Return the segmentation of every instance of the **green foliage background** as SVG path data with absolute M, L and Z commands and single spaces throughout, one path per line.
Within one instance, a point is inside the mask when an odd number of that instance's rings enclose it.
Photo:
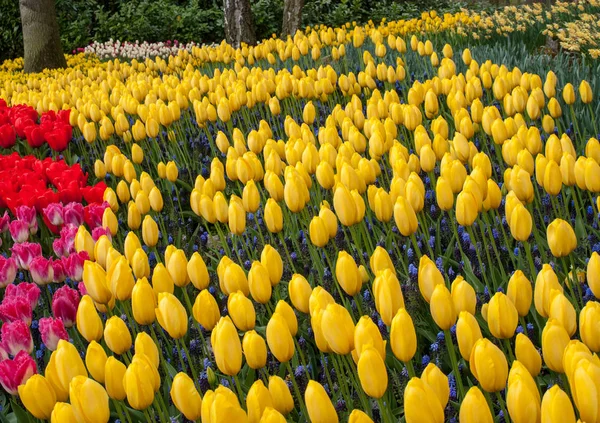
M 153 42 L 170 40 L 204 42 L 219 42 L 224 38 L 222 0 L 55 0 L 64 51 L 69 52 L 97 41 L 119 40 L 124 41 L 146 41 Z M 305 0 L 303 15 L 303 25 L 325 24 L 336 27 L 346 22 L 365 22 L 371 19 L 376 22 L 383 18 L 396 19 L 416 16 L 420 11 L 434 9 L 439 12 L 456 10 L 467 4 L 463 1 L 433 0 Z M 18 0 L 0 0 L 0 61 L 24 55 Z M 280 32 L 283 10 L 283 0 L 251 0 L 258 39 L 263 39 Z

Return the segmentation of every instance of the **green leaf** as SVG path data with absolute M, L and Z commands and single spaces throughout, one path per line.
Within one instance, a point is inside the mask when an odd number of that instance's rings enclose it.
M 176 369 L 167 361 L 164 361 L 165 364 L 170 377 L 171 377 L 172 380 L 177 374 L 178 373 Z
M 11 407 L 13 411 L 16 418 L 17 422 L 22 423 L 27 423 L 32 421 L 30 415 L 21 407 L 15 402 L 11 402 Z

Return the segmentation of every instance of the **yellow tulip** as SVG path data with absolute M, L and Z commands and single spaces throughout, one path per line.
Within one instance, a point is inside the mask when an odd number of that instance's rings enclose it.
M 253 329 L 255 327 L 256 313 L 252 301 L 244 295 L 240 290 L 229 295 L 227 303 L 227 308 L 232 321 L 239 330 L 243 332 Z
M 478 340 L 482 338 L 481 330 L 478 323 L 473 314 L 462 310 L 459 314 L 458 321 L 456 325 L 456 335 L 459 348 L 461 355 L 466 361 L 470 361 L 471 354 L 473 347 Z
M 267 325 L 266 333 L 267 341 L 269 348 L 278 361 L 282 363 L 288 362 L 294 354 L 295 350 L 293 339 L 288 325 L 284 317 L 276 311 L 271 317 Z
M 105 388 L 110 398 L 117 400 L 124 400 L 126 397 L 126 393 L 122 383 L 127 369 L 125 365 L 112 356 L 107 359 L 105 366 Z
M 508 364 L 504 353 L 496 346 L 485 337 L 476 341 L 472 349 L 471 356 L 469 362 L 471 372 L 479 382 L 482 388 L 488 392 L 497 392 L 505 388 L 508 375 Z
M 494 421 L 488 404 L 483 394 L 479 388 L 473 385 L 466 394 L 460 406 L 459 419 L 461 423 L 491 423 Z
M 374 281 L 372 290 L 375 301 L 376 308 L 382 319 L 386 325 L 391 325 L 392 320 L 398 310 L 399 309 L 404 307 L 404 300 L 400 284 L 395 274 L 392 270 L 386 269 L 380 272 L 379 272 Z
M 117 316 L 113 316 L 107 320 L 104 332 L 104 338 L 109 349 L 116 354 L 120 355 L 123 354 L 131 348 L 132 342 L 131 335 L 127 326 L 121 318 Z
M 288 286 L 288 291 L 290 299 L 295 308 L 299 311 L 303 313 L 309 313 L 309 300 L 311 296 L 312 289 L 305 277 L 299 274 L 294 274 Z
M 541 406 L 541 418 L 544 423 L 575 423 L 576 420 L 573 406 L 569 397 L 558 385 L 554 385 L 549 389 L 547 390 L 542 399 Z
M 378 350 L 371 346 L 367 346 L 360 355 L 357 366 L 359 379 L 362 387 L 366 394 L 373 398 L 380 398 L 386 393 L 388 382 L 388 377 L 384 359 Z
M 109 398 L 104 388 L 98 382 L 81 375 L 76 377 L 71 381 L 69 389 L 69 396 L 73 411 L 77 422 L 94 423 L 106 423 L 110 420 Z
M 180 339 L 187 333 L 188 325 L 188 318 L 186 310 L 178 299 L 170 293 L 163 292 L 158 295 L 157 307 L 155 310 L 157 321 L 164 330 L 168 332 L 169 336 L 174 339 Z
M 564 352 L 569 342 L 570 338 L 566 330 L 556 319 L 549 318 L 542 332 L 542 354 L 546 365 L 552 370 L 559 373 L 564 373 L 563 358 Z
M 280 281 L 283 274 L 283 262 L 281 256 L 278 251 L 274 249 L 271 245 L 267 244 L 264 247 L 261 253 L 261 264 L 267 269 L 272 286 L 276 286 Z
M 268 388 L 273 402 L 273 406 L 276 410 L 285 415 L 292 411 L 294 407 L 294 400 L 291 394 L 288 386 L 282 378 L 278 376 L 269 376 Z
M 547 227 L 547 236 L 548 244 L 552 253 L 556 257 L 563 257 L 569 255 L 577 246 L 577 239 L 573 229 L 569 223 L 561 219 L 557 218 Z
M 516 308 L 519 316 L 523 317 L 527 315 L 530 309 L 533 295 L 531 283 L 521 270 L 516 270 L 509 280 L 507 290 L 507 296 L 512 301 Z
M 404 390 L 404 415 L 406 423 L 417 423 L 421 422 L 434 423 L 440 423 L 444 422 L 444 410 L 435 392 L 426 382 L 419 378 L 413 376 L 409 381 Z
M 437 284 L 435 287 L 431 296 L 430 303 L 430 312 L 436 324 L 443 330 L 448 330 L 455 324 L 457 316 L 456 312 L 450 291 L 446 288 L 445 284 Z
M 105 367 L 107 359 L 107 355 L 102 346 L 95 341 L 93 341 L 88 345 L 86 353 L 85 363 L 88 370 L 90 374 L 94 379 L 100 383 L 104 383 L 105 377 Z
M 38 374 L 34 374 L 23 384 L 18 387 L 18 395 L 26 409 L 30 413 L 36 418 L 45 420 L 50 419 L 53 409 L 56 403 L 56 395 L 49 381 L 43 376 Z
M 515 353 L 516 359 L 524 365 L 532 376 L 532 377 L 536 377 L 541 370 L 542 363 L 541 356 L 532 342 L 526 335 L 521 333 L 517 335 L 515 342 Z
M 174 404 L 181 413 L 189 420 L 196 420 L 201 418 L 202 401 L 201 396 L 194 385 L 194 381 L 186 374 L 181 372 L 174 377 L 170 393 L 171 398 Z
M 351 317 L 347 309 L 337 303 L 327 304 L 322 317 L 322 328 L 324 337 L 331 349 L 336 353 L 342 355 L 349 354 L 354 348 L 354 331 L 355 327 Z
M 353 296 L 358 294 L 362 286 L 362 281 L 358 271 L 358 267 L 353 258 L 346 251 L 340 251 L 336 262 L 335 269 L 336 279 L 342 288 L 348 295 Z
M 304 397 L 310 421 L 316 423 L 337 423 L 339 420 L 335 409 L 323 386 L 316 381 L 310 380 L 305 391 Z
M 444 285 L 445 283 L 442 274 L 431 259 L 425 255 L 420 258 L 418 272 L 418 283 L 420 292 L 424 299 L 429 303 L 435 287 L 438 285 Z
M 98 341 L 102 338 L 103 332 L 103 324 L 101 319 L 97 312 L 92 299 L 89 295 L 84 295 L 81 299 L 77 310 L 76 319 L 76 323 L 78 331 L 88 342 Z
M 211 342 L 217 366 L 221 372 L 227 375 L 232 376 L 236 375 L 240 370 L 242 362 L 242 346 L 236 329 L 229 317 L 222 317 L 213 330 L 211 336 Z
M 471 285 L 461 276 L 459 276 L 452 282 L 451 289 L 451 294 L 456 312 L 466 311 L 474 315 L 475 313 L 477 299 L 475 291 Z
M 488 304 L 487 321 L 491 334 L 498 339 L 507 339 L 512 338 L 518 324 L 518 313 L 515 306 L 508 296 L 498 291 L 490 300 Z

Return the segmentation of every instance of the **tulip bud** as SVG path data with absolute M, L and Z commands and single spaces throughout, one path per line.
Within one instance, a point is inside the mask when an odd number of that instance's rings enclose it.
M 423 382 L 424 382 L 432 388 L 441 405 L 445 408 L 449 400 L 450 390 L 448 382 L 448 378 L 434 363 L 429 363 L 422 373 L 421 378 Z
M 572 105 L 575 101 L 575 93 L 573 85 L 571 83 L 567 83 L 563 88 L 563 94 L 562 92 L 563 99 L 567 105 Z
M 516 359 L 526 367 L 532 377 L 536 377 L 541 370 L 542 363 L 541 356 L 529 338 L 521 333 L 517 335 L 515 342 L 515 353 Z
M 309 313 L 309 300 L 311 296 L 312 290 L 309 283 L 303 276 L 298 274 L 294 274 L 288 286 L 288 290 L 290 299 L 295 308 L 299 311 L 303 313 Z
M 385 324 L 390 325 L 394 316 L 399 309 L 404 307 L 404 300 L 400 285 L 395 273 L 388 269 L 386 269 L 379 273 L 375 279 L 373 286 L 373 293 L 377 310 Z
M 205 289 L 209 286 L 210 279 L 207 267 L 203 259 L 199 253 L 195 251 L 192 255 L 187 265 L 187 273 L 192 283 L 196 289 L 201 290 Z
M 178 178 L 178 170 L 176 165 L 173 161 L 169 161 L 166 165 L 166 178 L 171 182 L 175 182 Z
M 186 310 L 177 298 L 169 293 L 163 292 L 158 294 L 158 302 L 157 307 L 155 310 L 157 320 L 161 327 L 168 332 L 169 336 L 174 339 L 178 339 L 182 337 L 187 333 L 188 323 L 188 319 Z
M 576 420 L 573 406 L 569 397 L 558 385 L 554 385 L 549 389 L 547 390 L 542 399 L 541 406 L 541 420 L 545 423 L 575 423 Z
M 406 423 L 430 422 L 435 423 L 440 423 L 444 421 L 444 411 L 435 392 L 426 382 L 419 378 L 413 376 L 409 381 L 404 390 L 404 416 Z
M 221 372 L 231 376 L 235 375 L 240 371 L 242 360 L 242 346 L 235 327 L 229 317 L 222 317 L 213 330 L 211 337 L 211 342 L 217 366 Z
M 278 361 L 282 363 L 288 362 L 293 356 L 295 351 L 293 339 L 288 325 L 284 317 L 276 311 L 271 317 L 267 325 L 267 342 L 271 351 Z
M 241 291 L 238 291 L 229 295 L 227 303 L 227 308 L 230 316 L 233 322 L 238 329 L 243 332 L 253 329 L 255 325 L 256 316 L 254 307 L 252 301 L 244 295 Z
M 554 289 L 558 290 L 562 292 L 562 288 L 554 271 L 550 265 L 544 264 L 541 270 L 537 275 L 534 290 L 534 302 L 537 312 L 543 317 L 548 317 L 551 291 Z
M 399 195 L 394 206 L 394 217 L 396 225 L 401 234 L 406 237 L 413 235 L 417 231 L 418 223 L 415 211 L 411 205 L 405 197 Z
M 267 269 L 272 286 L 276 286 L 280 281 L 283 274 L 283 262 L 281 257 L 278 251 L 274 249 L 270 244 L 265 245 L 261 254 L 261 264 Z
M 460 406 L 459 419 L 461 423 L 493 423 L 493 418 L 486 400 L 479 388 L 474 386 L 469 389 Z
M 244 355 L 246 357 L 246 361 L 249 367 L 253 369 L 260 369 L 266 365 L 267 351 L 265 340 L 254 330 L 247 331 L 243 338 L 242 346 Z
M 450 291 L 446 288 L 445 284 L 437 284 L 435 287 L 431 296 L 430 303 L 430 311 L 433 318 L 437 325 L 443 330 L 448 330 L 455 324 L 457 316 L 456 317 L 456 312 Z
M 354 337 L 354 342 L 356 354 L 360 358 L 362 351 L 369 346 L 373 346 L 385 360 L 385 345 L 378 328 L 369 316 L 363 316 L 358 322 L 355 328 Z
M 288 386 L 282 378 L 278 376 L 269 376 L 268 388 L 272 398 L 273 406 L 276 410 L 285 415 L 292 411 L 294 407 L 294 401 Z
M 157 346 L 152 339 L 147 333 L 143 332 L 139 332 L 136 337 L 134 346 L 135 354 L 144 354 L 155 368 L 158 368 L 160 358 Z
M 90 260 L 94 261 L 94 248 L 95 244 L 93 239 L 91 235 L 83 225 L 79 227 L 75 236 L 74 245 L 76 252 L 84 251 L 88 253 Z
M 183 250 L 179 249 L 175 249 L 168 260 L 165 260 L 167 269 L 175 285 L 179 287 L 185 287 L 190 281 L 187 270 L 188 265 L 188 261 Z
M 373 398 L 381 398 L 387 389 L 388 381 L 388 377 L 384 359 L 379 351 L 371 346 L 367 346 L 362 352 L 358 361 L 358 374 L 361 385 L 366 394 Z
M 158 227 L 154 219 L 149 215 L 145 215 L 142 225 L 142 236 L 145 244 L 149 247 L 154 247 L 157 243 L 159 234 Z
M 103 330 L 103 324 L 95 308 L 92 298 L 88 295 L 83 295 L 79 304 L 76 317 L 77 328 L 80 334 L 89 342 L 98 341 L 102 338 Z
M 407 362 L 411 360 L 416 352 L 417 343 L 415 330 L 412 319 L 408 313 L 404 308 L 400 308 L 392 321 L 391 327 L 390 338 L 391 347 L 394 354 L 400 361 Z
M 279 233 L 283 228 L 283 216 L 281 208 L 277 202 L 273 198 L 269 198 L 265 206 L 264 220 L 268 230 L 272 233 Z
M 34 374 L 33 376 L 29 377 L 25 383 L 18 386 L 18 395 L 26 409 L 30 413 L 36 418 L 46 420 L 50 418 L 53 409 L 56 403 L 56 395 L 49 381 L 43 375 Z
M 587 274 L 587 281 L 590 289 L 596 298 L 600 298 L 600 256 L 597 252 L 593 252 L 588 262 L 586 276 Z
M 155 319 L 156 295 L 145 277 L 136 282 L 132 292 L 132 306 L 133 316 L 137 323 L 141 325 L 149 325 L 153 323 Z
M 246 399 L 246 407 L 248 411 L 248 422 L 253 423 L 259 423 L 266 408 L 272 409 L 273 403 L 269 390 L 265 387 L 263 382 L 259 379 L 253 383 L 248 392 Z
M 353 296 L 359 293 L 362 286 L 362 281 L 358 271 L 358 267 L 352 257 L 346 251 L 340 251 L 336 264 L 335 272 L 336 274 L 336 279 L 342 288 L 348 295 Z
M 85 363 L 88 370 L 90 374 L 94 379 L 100 383 L 104 384 L 105 380 L 105 367 L 107 359 L 107 355 L 102 346 L 95 341 L 92 341 L 88 346 L 85 359 Z
M 556 257 L 564 257 L 570 254 L 577 246 L 577 239 L 574 231 L 570 224 L 564 220 L 557 218 L 547 227 L 547 236 L 548 244 L 552 253 Z
M 478 340 L 482 338 L 481 330 L 477 321 L 474 316 L 470 313 L 463 311 L 459 313 L 459 316 L 456 327 L 456 335 L 461 356 L 467 361 L 469 361 L 473 347 Z
M 78 376 L 85 376 L 87 379 L 87 372 L 83 361 L 74 345 L 64 340 L 60 340 L 57 349 L 53 354 L 54 358 L 55 373 L 57 376 L 58 387 L 61 392 L 69 391 L 69 386 L 72 380 Z
M 107 274 L 107 278 L 112 295 L 123 302 L 131 297 L 133 288 L 135 283 L 132 271 L 126 258 L 121 256 L 116 262 L 112 264 Z M 131 262 L 133 262 L 134 255 L 132 258 Z
M 420 258 L 418 273 L 418 283 L 421 294 L 425 300 L 429 303 L 433 292 L 436 285 L 444 285 L 445 283 L 442 274 L 437 268 L 434 262 L 425 255 Z
M 542 333 L 542 352 L 545 364 L 552 370 L 559 373 L 564 373 L 563 360 L 564 351 L 569 342 L 570 338 L 566 330 L 557 320 L 550 318 L 547 322 Z
M 474 315 L 475 315 L 476 304 L 477 300 L 475 291 L 471 285 L 467 282 L 466 282 L 462 276 L 458 276 L 453 282 L 451 286 L 451 294 L 456 312 L 466 311 Z
M 490 331 L 495 338 L 502 339 L 508 339 L 513 336 L 518 324 L 518 313 L 512 301 L 506 295 L 501 292 L 497 292 L 491 299 L 488 305 L 487 320 Z
M 558 290 L 552 290 L 550 293 L 550 299 L 548 307 L 548 314 L 549 318 L 556 319 L 566 330 L 570 337 L 575 333 L 577 328 L 576 319 L 576 313 L 572 304 L 562 292 Z
M 330 399 L 322 385 L 316 381 L 310 380 L 305 391 L 304 398 L 309 416 L 310 420 L 314 422 L 338 422 L 339 420 L 335 409 Z
M 200 395 L 196 389 L 193 381 L 187 374 L 180 372 L 174 377 L 172 386 L 171 387 L 170 395 L 176 407 L 188 420 L 196 420 L 201 418 L 202 400 Z
M 513 273 L 508 283 L 507 292 L 508 297 L 516 307 L 519 316 L 523 317 L 528 314 L 531 306 L 532 298 L 532 288 L 531 283 L 520 269 Z
M 104 337 L 108 347 L 110 350 L 119 355 L 123 354 L 131 348 L 132 342 L 131 335 L 127 326 L 123 320 L 117 316 L 113 316 L 107 320 L 104 332 Z
M 471 371 L 478 381 L 483 389 L 488 392 L 497 392 L 505 388 L 508 374 L 508 364 L 505 356 L 503 352 L 486 338 L 481 338 L 474 344 L 469 362 Z
M 373 421 L 367 414 L 360 410 L 356 409 L 354 410 L 353 410 L 349 417 L 348 422 L 349 423 L 373 423 Z
M 137 410 L 144 410 L 150 406 L 154 400 L 157 386 L 160 382 L 154 374 L 155 369 L 143 357 L 143 355 L 135 355 L 131 364 L 127 368 L 123 378 L 123 386 L 127 396 L 127 400 L 130 406 Z

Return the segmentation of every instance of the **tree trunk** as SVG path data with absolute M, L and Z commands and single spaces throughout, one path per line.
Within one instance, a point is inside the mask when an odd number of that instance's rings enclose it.
M 242 42 L 249 44 L 256 44 L 256 38 L 251 8 L 249 0 L 223 0 L 224 10 L 224 23 L 227 42 L 237 49 Z
M 304 0 L 284 0 L 283 22 L 282 29 L 282 36 L 291 35 L 292 37 L 299 28 L 300 28 L 302 16 L 302 9 L 304 4 Z
M 24 71 L 28 73 L 36 72 L 40 72 L 46 69 L 50 69 L 66 67 L 66 63 L 61 44 L 58 24 L 56 16 L 55 5 L 55 0 L 19 0 L 20 12 L 22 25 L 24 48 Z

